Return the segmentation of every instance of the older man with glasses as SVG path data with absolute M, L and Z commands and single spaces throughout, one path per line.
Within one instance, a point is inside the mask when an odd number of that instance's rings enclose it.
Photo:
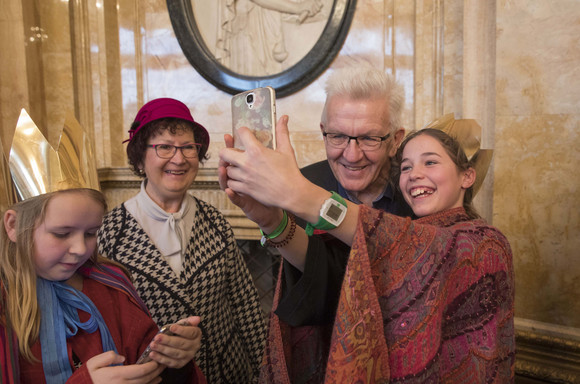
M 327 159 L 303 168 L 302 172 L 309 180 L 343 198 L 359 204 L 363 204 L 402 216 L 411 216 L 412 212 L 390 182 L 391 161 L 405 132 L 401 125 L 401 116 L 404 105 L 404 90 L 392 77 L 382 71 L 369 67 L 348 67 L 336 71 L 329 78 L 326 85 L 327 98 L 322 114 L 320 126 L 325 144 Z M 329 324 L 334 318 L 341 284 L 350 249 L 346 244 L 325 235 L 324 231 L 311 224 L 299 222 L 312 236 L 279 248 L 284 260 L 283 290 L 275 312 L 281 320 L 293 326 Z M 275 245 L 276 238 L 269 242 Z M 299 233 L 293 237 L 301 238 Z
M 284 349 L 293 352 L 286 356 L 288 368 L 293 372 L 289 375 L 298 382 L 321 381 L 327 356 L 328 352 L 319 338 L 329 339 L 329 331 L 335 316 L 342 282 L 351 247 L 325 233 L 325 229 L 330 229 L 339 221 L 345 199 L 402 216 L 411 216 L 412 212 L 390 181 L 391 160 L 404 136 L 404 130 L 401 125 L 401 116 L 404 105 L 404 90 L 393 78 L 382 71 L 367 66 L 338 69 L 330 76 L 326 85 L 327 97 L 320 124 L 328 159 L 301 169 L 304 176 L 314 183 L 334 193 L 321 210 L 321 215 L 317 223 L 305 223 L 277 209 L 265 207 L 246 197 L 228 193 L 233 202 L 242 208 L 248 217 L 258 224 L 262 233 L 262 243 L 278 249 L 284 260 L 274 301 L 274 312 L 271 317 L 265 362 L 278 356 L 274 356 L 275 345 L 284 345 Z M 220 185 L 227 191 L 225 165 L 220 163 Z M 268 364 L 263 364 L 261 379 L 273 373 L 267 373 Z

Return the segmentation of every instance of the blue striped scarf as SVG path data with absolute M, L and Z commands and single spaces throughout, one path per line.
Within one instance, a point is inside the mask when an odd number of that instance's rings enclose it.
M 66 339 L 77 334 L 79 328 L 91 334 L 98 329 L 101 335 L 103 352 L 112 350 L 117 352 L 113 339 L 99 311 L 91 300 L 81 292 L 62 282 L 50 281 L 37 277 L 37 297 L 41 313 L 40 339 L 44 374 L 47 382 L 56 384 L 65 383 L 72 374 L 72 370 L 69 360 Z M 91 315 L 87 322 L 81 322 L 78 315 L 79 309 Z

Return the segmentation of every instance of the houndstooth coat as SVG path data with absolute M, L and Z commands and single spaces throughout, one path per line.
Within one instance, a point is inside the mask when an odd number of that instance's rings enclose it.
M 256 379 L 265 341 L 265 323 L 257 292 L 250 274 L 235 241 L 231 227 L 220 212 L 214 207 L 196 198 L 197 209 L 185 258 L 183 271 L 177 276 L 159 252 L 152 241 L 135 219 L 122 204 L 107 214 L 98 235 L 98 248 L 100 253 L 124 265 L 132 274 L 135 286 L 159 326 L 174 323 L 183 318 L 194 315 L 201 316 L 202 344 L 195 360 L 210 384 L 219 383 L 250 383 Z

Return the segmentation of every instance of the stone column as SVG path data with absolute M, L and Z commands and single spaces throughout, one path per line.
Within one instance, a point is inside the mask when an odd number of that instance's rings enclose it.
M 12 140 L 13 133 L 22 107 L 29 110 L 28 79 L 26 69 L 27 64 L 26 60 L 25 39 L 32 37 L 30 33 L 26 37 L 23 15 L 23 6 L 21 1 L 15 0 L 2 1 L 2 10 L 0 14 L 0 56 L 0 132 L 4 153 L 8 154 Z M 29 40 L 26 44 L 33 44 Z
M 474 118 L 482 127 L 482 148 L 493 148 L 494 144 L 495 116 L 495 105 L 496 89 L 495 85 L 496 73 L 496 1 L 464 0 L 463 41 L 463 118 Z M 491 223 L 493 212 L 493 160 L 485 181 L 475 200 L 475 205 L 479 213 Z

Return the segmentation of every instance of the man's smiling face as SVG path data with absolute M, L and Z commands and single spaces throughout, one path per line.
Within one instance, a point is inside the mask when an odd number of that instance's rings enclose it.
M 328 161 L 333 172 L 338 181 L 349 193 L 363 202 L 373 201 L 384 189 L 389 176 L 390 158 L 395 155 L 396 145 L 405 132 L 401 129 L 384 141 L 377 150 L 367 151 L 361 150 L 355 140 L 350 140 L 346 147 L 341 149 L 334 147 L 325 139 L 325 144 Z M 354 137 L 365 136 L 385 136 L 390 132 L 388 106 L 384 99 L 380 98 L 352 99 L 341 95 L 335 95 L 328 100 L 326 106 L 326 115 L 321 126 L 323 131 L 329 133 L 338 133 Z

